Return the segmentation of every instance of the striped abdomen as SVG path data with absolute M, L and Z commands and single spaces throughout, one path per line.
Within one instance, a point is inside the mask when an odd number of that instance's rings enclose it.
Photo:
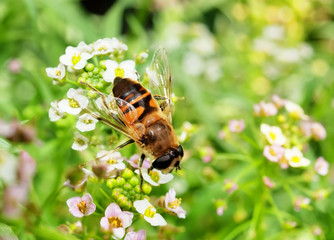
M 125 117 L 125 118 L 129 124 L 133 124 L 137 121 L 141 121 L 144 117 L 151 113 L 155 111 L 159 111 L 159 107 L 156 101 L 152 96 L 151 93 L 138 82 L 130 79 L 117 77 L 114 81 L 113 94 L 114 96 L 123 100 L 132 105 L 135 109 L 137 114 L 133 114 L 133 109 L 129 108 L 129 106 L 125 105 L 119 104 L 119 106 Z

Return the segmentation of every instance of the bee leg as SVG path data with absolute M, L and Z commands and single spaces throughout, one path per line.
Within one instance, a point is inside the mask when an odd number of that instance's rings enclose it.
M 134 140 L 131 139 L 123 143 L 115 148 L 115 151 L 117 151 L 130 144 L 134 143 Z
M 139 166 L 139 170 L 140 180 L 141 178 L 140 183 L 140 188 L 142 192 L 143 178 L 141 169 L 145 158 L 145 154 L 142 154 L 140 158 Z

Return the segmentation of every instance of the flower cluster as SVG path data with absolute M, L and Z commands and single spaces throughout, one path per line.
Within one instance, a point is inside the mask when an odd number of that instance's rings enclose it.
M 275 94 L 272 98 L 272 102 L 266 103 L 262 101 L 254 106 L 254 114 L 259 117 L 262 117 L 262 123 L 260 127 L 260 130 L 265 140 L 265 145 L 263 151 L 264 157 L 271 162 L 277 162 L 283 170 L 289 167 L 296 168 L 309 166 L 311 164 L 311 160 L 305 157 L 302 150 L 305 149 L 307 142 L 312 139 L 316 141 L 323 140 L 326 136 L 326 129 L 318 122 L 312 121 L 309 116 L 306 115 L 301 107 L 295 103 L 286 99 L 282 99 Z M 317 162 L 315 169 L 320 175 L 325 175 L 328 171 L 328 164 L 322 157 Z M 267 120 L 271 124 L 264 123 Z
M 74 217 L 86 219 L 85 218 L 98 212 L 100 215 L 102 207 L 105 215 L 100 219 L 100 230 L 97 234 L 105 238 L 112 237 L 116 239 L 146 239 L 146 230 L 132 231 L 136 226 L 135 222 L 141 219 L 135 216 L 140 216 L 153 226 L 163 226 L 168 224 L 161 213 L 166 212 L 172 215 L 176 215 L 180 218 L 185 218 L 186 212 L 181 206 L 181 199 L 176 197 L 176 192 L 172 187 L 163 197 L 151 199 L 149 195 L 154 187 L 170 182 L 173 178 L 173 174 L 163 174 L 160 170 L 151 169 L 151 159 L 145 158 L 141 170 L 139 166 L 140 156 L 136 153 L 128 159 L 122 156 L 120 152 L 114 151 L 107 151 L 104 143 L 94 133 L 99 130 L 98 120 L 110 114 L 114 114 L 115 108 L 111 108 L 110 112 L 104 112 L 106 105 L 115 104 L 111 95 L 105 94 L 102 100 L 102 93 L 109 93 L 115 77 L 128 78 L 135 80 L 141 80 L 136 68 L 136 64 L 141 64 L 145 62 L 148 56 L 147 51 L 143 51 L 137 54 L 133 60 L 123 60 L 128 49 L 127 45 L 114 38 L 104 38 L 90 44 L 80 42 L 77 47 L 67 47 L 64 55 L 60 56 L 58 66 L 54 68 L 46 68 L 46 74 L 53 79 L 53 83 L 62 86 L 68 83 L 75 87 L 69 88 L 66 98 L 52 102 L 49 111 L 50 120 L 54 122 L 71 115 L 77 116 L 76 129 L 72 149 L 79 151 L 91 150 L 88 146 L 95 146 L 94 150 L 99 149 L 94 160 L 70 172 L 64 185 L 74 190 L 78 193 L 85 193 L 82 197 L 76 196 L 67 200 L 69 211 Z M 89 232 L 89 225 L 85 226 L 84 219 L 79 225 L 82 232 Z M 92 194 L 92 189 L 100 188 L 101 198 Z M 62 225 L 63 229 L 76 229 L 70 226 Z M 152 203 L 160 204 L 162 199 L 165 204 L 155 207 Z M 95 92 L 88 90 L 95 88 Z

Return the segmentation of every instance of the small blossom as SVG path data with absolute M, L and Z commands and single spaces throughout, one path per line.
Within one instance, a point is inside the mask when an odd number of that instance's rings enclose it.
M 319 236 L 323 234 L 323 233 L 322 229 L 318 226 L 314 226 L 312 229 L 312 234 L 315 236 Z
M 284 148 L 282 146 L 278 145 L 266 145 L 264 148 L 263 154 L 269 161 L 273 162 L 277 162 L 283 157 L 284 153 Z
M 238 189 L 238 184 L 235 182 L 229 179 L 225 179 L 224 182 L 224 188 L 227 192 L 231 194 L 232 193 L 236 190 Z
M 16 74 L 20 73 L 22 68 L 22 65 L 20 60 L 16 58 L 12 58 L 14 59 L 9 60 L 7 67 L 10 72 Z
M 103 75 L 103 79 L 108 82 L 113 82 L 116 77 L 127 78 L 134 79 L 132 80 L 137 80 L 139 76 L 135 68 L 135 62 L 132 60 L 128 60 L 124 61 L 119 64 L 115 61 L 111 60 L 107 60 L 106 62 L 106 66 L 107 70 L 105 71 Z
M 265 117 L 272 116 L 276 115 L 278 111 L 276 107 L 273 103 L 267 103 L 263 101 L 262 100 L 259 104 L 255 104 L 253 108 L 255 117 L 256 116 L 260 116 Z
M 23 150 L 20 153 L 19 157 L 18 170 L 18 179 L 21 184 L 29 184 L 33 177 L 35 173 L 36 169 L 36 162 L 29 154 L 29 153 Z
M 102 150 L 97 153 L 96 157 L 100 163 L 104 163 L 107 164 L 108 168 L 107 172 L 108 171 L 110 174 L 114 169 L 122 170 L 126 168 L 125 164 L 123 163 L 123 159 L 122 155 L 118 152 L 108 151 Z
M 311 124 L 311 133 L 313 138 L 318 141 L 319 140 L 323 140 L 325 139 L 327 134 L 326 135 L 326 131 L 322 124 L 318 123 L 319 122 L 315 122 Z
M 78 47 L 76 47 L 79 52 L 84 53 L 84 52 L 87 53 L 91 53 L 93 51 L 92 44 L 87 45 L 84 41 L 82 41 L 76 46 Z
M 275 94 L 275 95 L 272 96 L 272 100 L 275 105 L 278 109 L 282 108 L 285 104 L 285 99 L 280 98 L 280 96 L 279 96 Z
M 56 82 L 58 81 L 64 78 L 66 71 L 65 72 L 65 67 L 61 62 L 57 67 L 53 68 L 50 68 L 52 67 L 46 68 L 46 70 L 47 76 L 55 80 L 58 80 L 53 82 L 55 83 L 54 84 L 58 83 Z
M 209 163 L 211 161 L 214 154 L 214 149 L 212 147 L 208 146 L 202 149 L 200 149 L 200 154 L 202 159 L 204 163 Z
M 16 185 L 11 185 L 6 187 L 3 193 L 2 206 L 2 212 L 6 217 L 11 218 L 15 218 L 19 217 L 22 213 L 22 205 L 26 204 L 26 203 L 28 199 L 28 189 L 29 191 L 27 184 L 20 184 L 18 185 L 14 184 Z
M 54 122 L 59 120 L 59 119 L 64 117 L 65 116 L 64 112 L 60 109 L 57 101 L 50 102 L 51 106 L 49 110 L 49 115 L 50 121 Z
M 99 39 L 92 44 L 93 48 L 93 55 L 102 55 L 114 52 L 116 46 L 115 43 L 116 38 L 111 39 L 109 38 L 105 38 L 103 39 Z
M 280 128 L 276 126 L 270 126 L 266 124 L 262 123 L 260 127 L 261 131 L 266 137 L 267 140 L 270 144 L 283 145 L 286 143 L 286 138 L 283 134 L 281 128 Z
M 315 191 L 314 191 L 312 195 L 312 197 L 316 200 L 321 200 L 327 197 L 328 197 L 329 193 L 329 191 L 324 189 L 320 189 Z
M 92 55 L 86 52 L 82 52 L 77 48 L 70 46 L 66 48 L 65 53 L 64 55 L 60 56 L 59 61 L 63 64 L 71 68 L 76 70 L 83 69 L 85 66 L 87 62 L 87 60 L 91 58 L 93 56 Z
M 293 149 L 286 149 L 284 155 L 284 156 L 287 160 L 288 161 L 290 166 L 293 167 L 302 167 L 310 165 L 310 160 L 305 158 L 304 159 L 302 152 L 296 147 L 291 148 Z
M 292 229 L 296 227 L 297 225 L 298 224 L 294 221 L 286 221 L 284 224 L 284 226 L 288 229 Z
M 329 167 L 329 163 L 322 157 L 319 157 L 316 161 L 314 168 L 316 172 L 320 175 L 324 176 L 328 174 Z
M 155 210 L 154 206 L 146 199 L 142 200 L 138 200 L 133 203 L 133 205 L 137 211 L 143 215 L 144 219 L 148 222 L 153 226 L 163 226 L 167 225 L 167 223 L 163 217 L 160 214 L 156 213 L 156 208 Z
M 128 232 L 124 239 L 125 240 L 146 240 L 146 231 L 143 229 L 136 232 L 132 231 Z
M 87 193 L 82 197 L 74 197 L 67 200 L 67 204 L 69 208 L 69 211 L 73 216 L 81 218 L 81 217 L 90 215 L 95 212 L 96 206 L 93 202 L 93 200 L 90 194 L 88 193 Z
M 80 132 L 75 132 L 74 143 L 72 145 L 72 149 L 79 151 L 83 151 L 83 150 L 87 149 L 88 145 L 88 140 L 89 142 L 88 138 L 87 138 L 79 133 Z
M 269 177 L 265 176 L 263 176 L 263 182 L 268 188 L 272 188 L 276 185 L 275 184 Z
M 218 216 L 224 215 L 223 214 L 224 210 L 223 206 L 221 206 L 217 208 L 216 212 Z
M 164 174 L 159 170 L 155 169 L 151 170 L 148 174 L 148 170 L 143 168 L 141 171 L 142 171 L 142 173 L 143 179 L 153 186 L 159 186 L 160 184 L 164 184 L 172 180 L 174 176 L 172 175 L 174 174 L 167 173 L 169 174 Z M 135 170 L 135 173 L 139 174 L 139 169 Z
M 176 199 L 176 193 L 174 189 L 172 188 L 166 193 L 165 200 L 165 205 L 166 209 L 175 213 L 176 213 L 179 218 L 185 218 L 186 212 L 180 205 L 181 203 L 181 199 Z
M 90 115 L 91 114 L 86 113 L 82 115 L 79 118 L 78 122 L 76 124 L 76 128 L 82 132 L 89 131 L 91 131 L 95 129 L 96 123 L 99 121 Z
M 293 203 L 295 211 L 300 211 L 302 209 L 310 209 L 311 207 L 309 205 L 311 201 L 310 198 L 301 197 L 297 197 L 294 201 L 294 203 Z
M 133 215 L 133 213 L 126 211 L 122 211 L 120 207 L 115 203 L 111 203 L 106 209 L 105 212 L 105 216 L 101 219 L 100 223 L 101 227 L 104 231 L 110 232 L 118 239 L 122 239 L 125 234 L 125 229 L 129 227 L 132 223 Z
M 89 102 L 88 98 L 80 94 L 80 90 L 75 90 L 77 89 L 70 88 L 67 93 L 67 95 L 68 99 L 64 99 L 59 102 L 58 105 L 60 110 L 64 112 L 66 112 L 73 115 L 76 115 L 80 113 L 82 109 L 83 109 L 87 107 Z
M 303 136 L 307 137 L 311 137 L 312 135 L 311 129 L 312 123 L 309 121 L 302 121 L 300 124 L 300 128 L 301 132 L 303 135 Z
M 129 158 L 131 159 L 125 159 L 125 161 L 129 163 L 132 167 L 137 169 L 139 168 L 140 158 L 139 154 L 134 154 L 134 155 Z M 148 168 L 146 169 L 150 168 L 151 164 L 150 160 L 147 158 L 145 158 L 143 162 L 142 168 Z
M 233 132 L 239 133 L 243 131 L 245 127 L 244 121 L 243 119 L 239 120 L 238 120 L 232 119 L 234 120 L 229 121 L 228 126 L 230 131 Z
M 291 101 L 287 100 L 285 102 L 285 107 L 290 116 L 296 119 L 308 120 L 308 116 L 304 114 L 304 112 L 302 108 L 297 104 Z

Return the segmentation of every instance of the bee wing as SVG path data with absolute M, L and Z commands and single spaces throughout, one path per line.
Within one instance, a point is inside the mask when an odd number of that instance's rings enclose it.
M 149 86 L 151 93 L 157 101 L 161 109 L 169 122 L 172 123 L 173 105 L 172 98 L 171 100 L 172 90 L 171 73 L 170 66 L 166 50 L 162 47 L 159 47 L 155 52 L 149 69 L 147 72 L 149 79 Z
M 112 94 L 108 95 L 101 92 L 90 90 L 83 90 L 79 93 L 86 96 L 89 100 L 89 104 L 84 110 L 94 118 L 106 125 L 119 132 L 131 139 L 138 141 L 139 137 L 137 133 L 133 130 L 132 122 L 127 119 L 136 119 L 137 115 L 137 111 L 131 104 L 127 102 L 122 99 L 115 97 Z M 125 117 L 121 109 L 122 108 L 128 108 L 127 117 Z

